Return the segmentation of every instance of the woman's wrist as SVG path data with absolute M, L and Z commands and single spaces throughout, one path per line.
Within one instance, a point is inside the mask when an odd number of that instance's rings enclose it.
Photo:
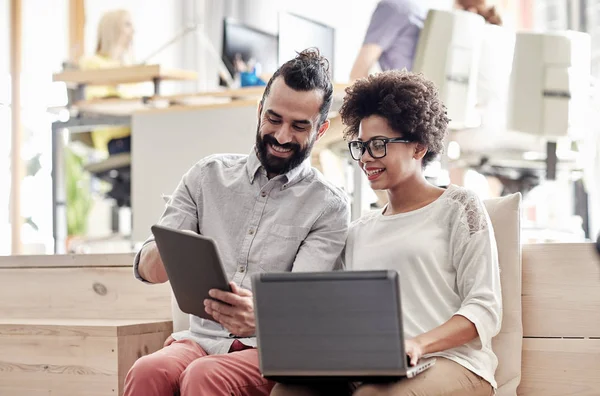
M 432 344 L 428 339 L 427 333 L 425 333 L 414 338 L 413 340 L 417 345 L 420 349 L 423 355 L 428 354 L 434 352 L 430 350 Z

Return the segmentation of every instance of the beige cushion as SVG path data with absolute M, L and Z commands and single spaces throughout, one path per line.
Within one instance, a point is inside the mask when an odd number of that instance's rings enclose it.
M 489 214 L 494 231 L 498 249 L 502 291 L 503 295 L 503 319 L 501 331 L 493 340 L 493 349 L 499 361 L 496 377 L 498 385 L 497 396 L 516 396 L 521 377 L 522 338 L 523 334 L 521 308 L 521 253 L 520 230 L 520 212 L 521 194 L 517 193 L 508 196 L 486 200 L 484 203 Z

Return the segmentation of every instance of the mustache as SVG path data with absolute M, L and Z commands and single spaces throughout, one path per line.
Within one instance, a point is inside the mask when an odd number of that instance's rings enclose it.
M 277 140 L 276 138 L 271 135 L 264 135 L 263 140 L 264 144 L 271 144 L 271 145 L 280 147 L 284 149 L 290 149 L 294 151 L 296 151 L 300 150 L 300 145 L 297 143 L 291 143 L 280 144 Z

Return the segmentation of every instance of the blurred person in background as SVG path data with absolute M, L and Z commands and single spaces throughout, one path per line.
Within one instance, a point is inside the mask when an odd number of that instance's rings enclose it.
M 122 67 L 132 64 L 132 47 L 134 32 L 133 22 L 130 13 L 123 9 L 107 11 L 101 18 L 97 30 L 97 42 L 94 55 L 82 57 L 78 67 L 82 70 L 90 70 Z M 119 152 L 128 152 L 129 145 L 126 140 L 130 138 L 130 127 L 113 127 L 94 130 L 91 135 L 93 143 L 95 149 L 113 154 Z M 86 87 L 85 99 L 123 98 L 141 97 L 140 84 L 122 84 L 111 86 L 94 86 Z M 111 150 L 109 150 L 109 142 L 111 142 Z
M 401 70 L 405 68 L 411 70 L 420 32 L 423 27 L 428 11 L 422 0 L 381 0 L 374 11 L 361 48 L 349 76 L 351 81 L 368 76 L 370 70 L 377 62 L 383 71 L 396 69 Z M 502 21 L 495 7 L 488 5 L 487 0 L 456 0 L 455 4 L 456 8 L 476 13 L 485 18 L 488 23 L 501 25 Z

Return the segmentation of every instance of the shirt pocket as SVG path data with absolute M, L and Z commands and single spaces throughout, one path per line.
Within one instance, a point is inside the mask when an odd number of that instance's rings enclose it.
M 309 227 L 294 226 L 278 224 L 274 224 L 270 228 L 268 235 L 268 239 L 264 242 L 264 246 L 259 264 L 259 266 L 264 272 L 290 271 L 293 265 L 296 256 L 300 246 L 310 231 Z

